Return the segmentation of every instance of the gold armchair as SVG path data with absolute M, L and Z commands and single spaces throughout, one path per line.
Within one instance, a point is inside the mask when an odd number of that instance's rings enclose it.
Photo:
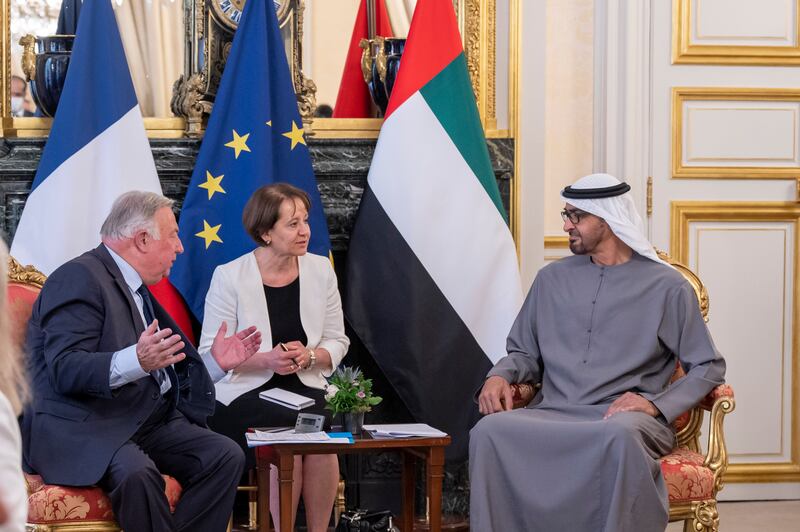
M 716 387 L 696 406 L 672 422 L 676 433 L 676 446 L 671 453 L 660 459 L 662 472 L 668 489 L 669 499 L 669 521 L 684 521 L 684 532 L 718 532 L 719 526 L 716 497 L 723 486 L 723 477 L 728 465 L 728 458 L 723 429 L 724 416 L 736 408 L 732 386 L 725 384 Z M 707 290 L 697 275 L 684 265 L 674 260 L 662 251 L 658 251 L 658 256 L 673 265 L 689 282 L 695 290 L 703 317 L 708 321 L 709 300 Z M 513 407 L 518 408 L 526 405 L 535 397 L 536 387 L 529 383 L 512 383 Z M 708 442 L 706 454 L 701 454 L 700 443 L 700 429 L 705 411 L 710 412 Z M 678 363 L 672 378 L 673 382 L 684 376 L 683 368 Z

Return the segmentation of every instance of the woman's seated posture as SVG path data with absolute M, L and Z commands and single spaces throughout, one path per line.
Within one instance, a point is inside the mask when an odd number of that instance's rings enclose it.
M 311 202 L 304 191 L 285 183 L 276 183 L 256 190 L 246 205 L 243 214 L 243 225 L 259 247 L 254 251 L 216 268 L 207 294 L 200 351 L 209 349 L 221 322 L 226 321 L 229 331 L 252 325 L 262 332 L 262 350 L 216 384 L 217 409 L 208 422 L 213 430 L 229 436 L 245 448 L 250 469 L 255 463 L 253 450 L 246 449 L 245 432 L 250 427 L 293 426 L 298 412 L 258 398 L 261 391 L 276 387 L 316 399 L 316 404 L 304 411 L 323 415 L 325 377 L 330 376 L 347 351 L 350 342 L 344 333 L 343 317 L 336 276 L 328 258 L 306 253 L 311 233 L 307 218 Z M 296 513 L 299 497 L 303 494 L 309 532 L 326 531 L 335 497 L 339 473 L 337 457 L 331 454 L 295 457 L 294 474 L 293 513 Z M 271 470 L 270 505 L 274 523 L 280 522 L 278 499 L 277 470 Z M 331 425 L 328 413 L 325 425 Z

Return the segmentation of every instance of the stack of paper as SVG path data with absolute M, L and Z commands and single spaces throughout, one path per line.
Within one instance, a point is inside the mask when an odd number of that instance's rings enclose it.
M 371 433 L 372 437 L 376 439 L 405 438 L 416 437 L 446 437 L 447 434 L 426 424 L 418 423 L 411 423 L 409 424 L 386 424 L 364 425 L 364 429 Z
M 255 430 L 256 431 L 246 433 L 246 440 L 249 447 L 282 443 L 353 443 L 353 438 L 350 432 L 336 433 L 315 432 L 309 433 L 298 433 L 291 429 L 279 432 Z

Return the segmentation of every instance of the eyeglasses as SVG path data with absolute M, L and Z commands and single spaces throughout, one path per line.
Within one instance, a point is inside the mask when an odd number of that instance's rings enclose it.
M 580 223 L 581 219 L 589 213 L 579 210 L 569 210 L 565 209 L 560 212 L 563 221 L 565 222 L 569 220 L 572 224 L 576 225 Z

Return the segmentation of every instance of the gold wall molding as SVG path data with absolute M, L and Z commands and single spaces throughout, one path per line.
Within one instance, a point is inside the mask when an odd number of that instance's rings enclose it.
M 673 0 L 672 49 L 672 64 L 728 64 L 751 65 L 795 65 L 800 64 L 800 0 L 794 0 L 795 16 L 793 21 L 794 27 L 794 46 L 757 46 L 735 45 L 708 45 L 692 44 L 690 40 L 694 11 L 692 5 L 694 0 Z
M 496 0 L 465 0 L 461 3 L 463 7 L 463 34 L 464 49 L 469 73 L 478 106 L 479 113 L 485 130 L 496 130 L 495 97 L 496 43 Z
M 569 238 L 566 236 L 544 236 L 544 247 L 546 250 L 551 249 L 565 249 L 569 247 Z
M 0 0 L 0 58 L 3 58 L 2 68 L 0 68 L 0 94 L 3 98 L 0 101 L 0 117 L 10 116 L 10 90 L 11 68 L 10 57 L 11 53 L 10 44 L 11 33 L 10 28 L 10 0 Z
M 672 87 L 671 129 L 672 144 L 671 149 L 672 177 L 678 179 L 795 179 L 800 177 L 800 165 L 778 166 L 688 166 L 683 164 L 683 128 L 684 124 L 683 107 L 686 101 L 741 101 L 764 102 L 787 102 L 800 103 L 800 89 L 776 88 L 731 88 L 709 87 Z
M 2 128 L 3 136 L 10 137 L 27 138 L 48 137 L 53 119 L 46 117 L 3 117 L 2 122 Z M 146 117 L 143 119 L 147 137 L 152 138 L 183 138 L 185 129 L 185 119 L 179 118 Z
M 800 204 L 792 202 L 726 202 L 672 201 L 671 206 L 670 251 L 675 260 L 688 265 L 690 256 L 689 241 L 690 224 L 698 222 L 788 222 L 794 227 L 794 238 L 792 245 L 794 256 L 792 276 L 794 292 L 792 302 L 792 329 L 791 400 L 792 410 L 791 414 L 790 461 L 770 463 L 730 463 L 724 480 L 729 483 L 755 483 L 800 481 L 800 356 L 798 350 L 798 340 L 800 336 L 800 246 Z
M 519 265 L 522 261 L 521 246 L 521 186 L 520 173 L 521 169 L 520 130 L 521 123 L 519 102 L 521 90 L 521 78 L 519 74 L 521 70 L 521 37 L 522 9 L 521 0 L 511 0 L 509 16 L 509 111 L 509 137 L 515 139 L 513 180 L 511 191 L 509 220 Z

